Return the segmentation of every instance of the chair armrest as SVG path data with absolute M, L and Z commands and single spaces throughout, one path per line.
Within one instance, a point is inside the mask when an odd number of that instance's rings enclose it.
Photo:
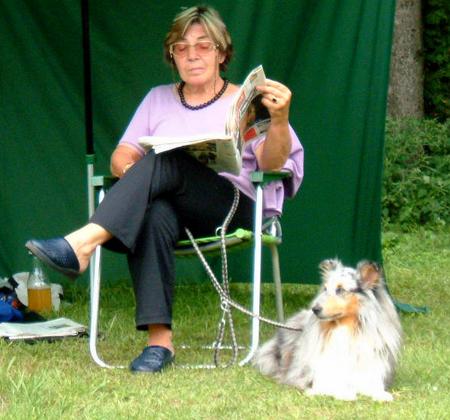
M 293 175 L 289 172 L 285 171 L 255 171 L 250 174 L 251 176 L 251 182 L 255 184 L 262 184 L 262 186 L 274 181 L 289 178 Z M 113 176 L 98 175 L 92 177 L 92 185 L 95 187 L 104 187 L 107 189 L 116 183 L 120 178 Z
M 92 186 L 95 188 L 99 188 L 104 187 L 102 188 L 108 189 L 112 187 L 119 179 L 118 177 L 112 176 L 97 175 L 92 177 Z
M 281 180 L 292 177 L 291 172 L 285 171 L 255 171 L 250 174 L 251 183 L 255 184 L 259 184 L 263 187 L 269 183 L 274 181 Z

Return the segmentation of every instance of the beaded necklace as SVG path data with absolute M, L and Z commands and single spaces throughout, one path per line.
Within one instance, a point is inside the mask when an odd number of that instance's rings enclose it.
M 202 109 L 210 105 L 216 101 L 223 95 L 227 88 L 229 83 L 229 80 L 224 78 L 224 82 L 223 86 L 219 92 L 211 99 L 205 103 L 194 106 L 188 104 L 185 99 L 183 91 L 184 85 L 185 87 L 185 83 L 186 82 L 182 81 L 177 88 L 181 103 L 184 107 L 193 111 Z

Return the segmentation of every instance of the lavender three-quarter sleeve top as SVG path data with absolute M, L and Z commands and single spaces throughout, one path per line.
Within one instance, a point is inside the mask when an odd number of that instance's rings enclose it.
M 145 152 L 138 142 L 140 136 L 183 136 L 224 132 L 227 113 L 235 95 L 224 96 L 206 108 L 194 111 L 186 108 L 180 102 L 173 84 L 157 86 L 149 91 L 137 109 L 132 119 L 119 142 L 135 148 L 143 156 Z M 294 130 L 290 127 L 292 142 L 291 152 L 282 170 L 291 171 L 292 177 L 287 180 L 274 182 L 265 187 L 264 194 L 264 216 L 281 215 L 284 198 L 294 196 L 299 188 L 303 178 L 303 148 Z M 242 156 L 243 160 L 242 169 L 239 176 L 223 172 L 219 174 L 228 179 L 236 185 L 240 191 L 255 200 L 255 190 L 250 180 L 250 173 L 258 169 L 255 151 L 259 144 L 264 140 L 264 136 L 247 144 Z

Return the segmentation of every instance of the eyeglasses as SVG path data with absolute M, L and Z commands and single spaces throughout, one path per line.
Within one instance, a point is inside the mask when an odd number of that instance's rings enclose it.
M 181 58 L 187 57 L 190 47 L 194 48 L 195 53 L 201 56 L 206 55 L 213 50 L 217 49 L 218 45 L 213 43 L 212 41 L 200 41 L 194 44 L 190 44 L 186 42 L 177 42 L 170 45 L 169 52 L 175 56 Z

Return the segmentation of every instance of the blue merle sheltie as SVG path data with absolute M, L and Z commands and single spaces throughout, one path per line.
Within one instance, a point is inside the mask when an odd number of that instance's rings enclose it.
M 259 348 L 252 363 L 264 374 L 273 377 L 281 383 L 291 385 L 303 390 L 309 395 L 326 395 L 345 400 L 355 400 L 358 394 L 369 396 L 376 400 L 390 401 L 394 398 L 387 390 L 392 382 L 402 340 L 402 332 L 399 317 L 385 286 L 382 269 L 375 262 L 361 261 L 355 268 L 345 267 L 338 259 L 329 259 L 321 263 L 322 286 L 308 309 L 299 312 L 286 322 L 290 326 L 301 330 L 295 331 L 280 328 L 275 336 Z

